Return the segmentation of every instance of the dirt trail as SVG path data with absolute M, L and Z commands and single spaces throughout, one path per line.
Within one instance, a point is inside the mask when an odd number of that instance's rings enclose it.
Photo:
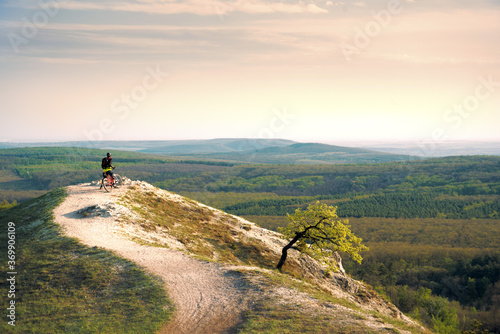
M 201 261 L 192 258 L 179 251 L 163 248 L 141 245 L 124 238 L 119 232 L 119 225 L 114 214 L 86 217 L 78 213 L 79 210 L 96 205 L 107 207 L 115 205 L 117 198 L 127 190 L 127 185 L 110 193 L 97 190 L 97 186 L 83 185 L 67 187 L 69 196 L 54 210 L 55 222 L 61 225 L 68 236 L 77 238 L 83 243 L 89 246 L 96 246 L 117 252 L 120 255 L 137 263 L 164 280 L 169 296 L 173 301 L 176 309 L 174 320 L 159 333 L 191 334 L 202 333 L 232 333 L 241 319 L 241 315 L 245 308 L 243 283 L 234 273 L 220 265 Z

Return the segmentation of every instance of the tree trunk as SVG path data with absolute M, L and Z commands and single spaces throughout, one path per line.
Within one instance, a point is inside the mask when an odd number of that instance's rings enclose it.
M 284 264 L 286 260 L 287 256 L 287 251 L 302 237 L 303 233 L 299 233 L 295 235 L 295 236 L 282 250 L 282 255 L 277 266 L 277 269 L 281 270 L 281 268 Z

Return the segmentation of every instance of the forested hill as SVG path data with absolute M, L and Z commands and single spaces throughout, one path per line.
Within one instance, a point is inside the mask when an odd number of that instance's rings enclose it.
M 142 141 L 119 141 L 85 142 L 41 143 L 27 143 L 23 144 L 9 143 L 0 143 L 0 148 L 43 147 L 78 147 L 92 149 L 97 147 L 109 150 L 118 150 L 151 153 L 159 155 L 171 155 L 200 159 L 206 159 L 242 163 L 299 164 L 340 163 L 372 163 L 421 159 L 407 155 L 387 153 L 364 149 L 315 143 L 298 143 L 293 141 L 281 139 L 235 139 L 225 138 L 223 139 L 201 140 Z
M 408 161 L 422 159 L 413 156 L 380 152 L 376 151 L 358 148 L 331 145 L 316 143 L 295 143 L 295 144 L 284 146 L 275 146 L 236 152 L 222 152 L 199 154 L 180 154 L 183 155 L 189 155 L 198 158 L 206 158 L 218 160 L 248 163 L 287 164 L 328 164 L 351 163 L 373 163 L 397 161 Z
M 134 152 L 112 151 L 117 171 L 130 177 L 144 180 L 166 189 L 178 192 L 196 192 L 208 194 L 232 193 L 232 199 L 218 203 L 208 203 L 222 208 L 242 203 L 247 206 L 256 205 L 264 210 L 264 204 L 255 202 L 255 196 L 238 196 L 234 194 L 269 194 L 264 196 L 259 195 L 259 200 L 279 196 L 308 197 L 323 196 L 325 200 L 349 199 L 349 203 L 342 204 L 350 216 L 427 217 L 443 216 L 467 218 L 496 217 L 499 211 L 496 207 L 500 193 L 500 159 L 495 156 L 471 156 L 438 158 L 408 162 L 365 164 L 263 165 L 239 164 L 203 159 L 165 157 Z M 22 200 L 40 195 L 56 187 L 95 180 L 101 176 L 100 161 L 107 151 L 79 148 L 48 148 L 0 149 L 0 201 Z M 266 214 L 283 214 L 282 210 L 289 210 L 293 208 L 273 204 L 275 212 Z M 299 144 L 298 150 L 311 151 L 315 145 Z M 387 205 L 387 201 L 396 202 L 396 206 Z M 425 207 L 424 212 L 414 210 Z
M 258 150 L 261 153 L 273 154 L 294 153 L 349 153 L 354 154 L 359 153 L 363 154 L 370 153 L 377 153 L 376 151 L 359 148 L 350 147 L 346 147 L 316 143 L 298 143 L 283 147 L 271 147 Z
M 183 155 L 211 153 L 242 152 L 250 150 L 264 149 L 270 147 L 284 147 L 297 143 L 293 141 L 280 139 L 236 139 L 227 138 L 223 139 L 201 140 L 182 140 L 162 141 L 149 145 L 145 148 L 140 150 L 140 152 L 167 155 L 175 155 L 179 154 Z
M 85 141 L 34 143 L 16 143 L 0 142 L 0 148 L 44 147 L 77 147 L 93 149 L 97 148 L 140 152 L 167 155 L 183 153 L 184 154 L 193 154 L 221 152 L 234 152 L 259 149 L 276 146 L 276 147 L 292 145 L 296 142 L 290 140 L 280 139 L 263 139 L 241 138 L 219 138 L 221 139 L 199 140 L 149 140 L 127 141 Z

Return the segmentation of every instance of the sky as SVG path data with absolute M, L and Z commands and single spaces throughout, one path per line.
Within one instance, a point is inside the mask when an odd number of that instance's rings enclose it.
M 60 0 L 0 1 L 0 141 L 147 140 L 232 138 L 275 138 L 332 143 L 391 141 L 437 142 L 463 140 L 500 142 L 500 0 L 375 0 L 371 1 L 297 0 Z

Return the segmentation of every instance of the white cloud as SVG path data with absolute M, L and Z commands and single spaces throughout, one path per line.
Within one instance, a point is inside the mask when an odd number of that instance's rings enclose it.
M 116 11 L 139 12 L 154 14 L 174 14 L 187 13 L 206 16 L 209 15 L 222 15 L 234 12 L 240 12 L 252 14 L 273 13 L 311 13 L 315 14 L 328 13 L 328 11 L 312 3 L 306 4 L 303 2 L 294 3 L 276 2 L 271 2 L 259 0 L 239 0 L 230 2 L 219 0 L 188 0 L 184 1 L 174 0 L 140 0 L 136 2 L 124 2 L 120 1 L 106 2 L 72 1 L 61 4 L 61 8 L 73 10 L 107 10 Z
M 355 2 L 353 5 L 356 7 L 366 7 L 366 3 L 362 2 Z

